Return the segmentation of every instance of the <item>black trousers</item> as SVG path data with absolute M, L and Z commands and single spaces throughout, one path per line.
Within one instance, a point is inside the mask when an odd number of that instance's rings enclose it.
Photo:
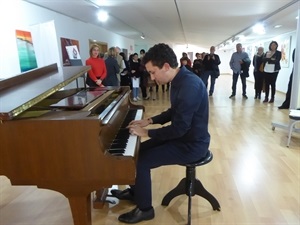
M 147 97 L 147 75 L 143 74 L 142 74 L 140 78 L 140 86 L 142 93 L 142 97 L 145 98 Z
M 255 94 L 256 96 L 261 94 L 263 88 L 263 84 L 264 76 L 263 72 L 257 71 L 255 71 L 254 74 L 255 83 L 254 84 Z
M 183 164 L 193 162 L 205 156 L 207 152 L 209 143 L 185 143 L 174 140 L 170 141 L 163 141 L 155 139 L 150 139 L 141 143 L 137 163 L 135 185 L 131 186 L 134 196 L 135 202 L 138 208 L 143 209 L 147 209 L 152 207 L 152 200 L 151 169 L 156 168 L 161 166 L 170 165 Z
M 242 94 L 245 95 L 246 95 L 246 77 L 239 73 L 233 73 L 232 82 L 232 95 L 236 95 L 236 87 L 238 79 L 239 75 L 240 76 L 242 84 Z
M 282 104 L 282 106 L 287 107 L 291 106 L 290 105 L 291 94 L 292 84 L 293 76 L 293 72 L 292 72 L 289 79 L 288 87 L 285 100 Z
M 86 84 L 90 87 L 99 87 L 90 77 L 87 73 L 86 78 Z
M 269 94 L 270 88 L 271 86 L 271 98 L 274 99 L 276 90 L 276 83 L 277 77 L 279 72 L 275 72 L 273 73 L 264 73 L 265 83 L 265 99 L 268 99 L 269 98 Z

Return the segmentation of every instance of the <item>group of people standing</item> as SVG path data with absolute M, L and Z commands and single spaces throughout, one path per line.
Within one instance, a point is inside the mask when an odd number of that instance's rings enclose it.
M 180 59 L 181 67 L 184 66 L 195 74 L 201 78 L 207 89 L 208 85 L 208 80 L 210 76 L 210 79 L 209 96 L 212 96 L 214 91 L 215 81 L 219 76 L 220 74 L 219 66 L 221 62 L 219 57 L 215 52 L 215 47 L 211 45 L 210 49 L 210 53 L 208 53 L 208 54 L 204 52 L 200 54 L 201 53 L 196 53 L 196 58 L 194 61 L 192 66 L 191 64 L 191 60 L 188 58 L 186 53 L 182 53 L 182 58 Z
M 106 59 L 104 60 L 100 55 L 100 48 L 97 44 L 93 44 L 91 47 L 89 52 L 90 56 L 86 61 L 86 65 L 92 66 L 88 73 L 86 79 L 86 83 L 91 87 L 117 86 L 121 85 L 119 81 L 120 72 L 124 68 L 123 65 L 122 58 L 119 54 L 120 49 L 117 47 L 111 47 L 106 54 Z
M 97 44 L 93 44 L 90 49 L 90 57 L 86 61 L 86 65 L 92 66 L 88 72 L 86 80 L 87 85 L 91 87 L 118 86 L 130 86 L 132 90 L 133 100 L 136 101 L 140 100 L 139 94 L 139 90 L 141 87 L 143 99 L 148 99 L 146 90 L 148 78 L 149 75 L 143 65 L 141 60 L 146 51 L 142 49 L 140 52 L 140 59 L 137 53 L 131 54 L 128 61 L 124 52 L 120 52 L 120 48 L 114 47 L 109 48 L 108 52 L 104 54 L 104 58 L 100 56 L 100 48 Z
M 255 99 L 261 99 L 261 93 L 264 89 L 265 93 L 265 97 L 263 101 L 265 103 L 270 102 L 268 103 L 273 103 L 275 98 L 276 88 L 276 82 L 278 74 L 281 68 L 280 64 L 281 56 L 281 52 L 277 50 L 279 44 L 275 41 L 272 41 L 269 46 L 269 50 L 265 53 L 263 47 L 259 47 L 257 53 L 253 58 L 254 74 L 255 82 L 254 86 L 255 90 Z M 271 94 L 269 98 L 270 87 L 271 89 Z
M 265 95 L 263 102 L 266 103 L 273 103 L 275 99 L 276 87 L 276 83 L 279 72 L 281 69 L 280 62 L 282 57 L 282 53 L 278 49 L 278 43 L 275 41 L 271 41 L 268 48 L 268 51 L 264 52 L 264 47 L 259 47 L 256 53 L 253 58 L 252 64 L 254 68 L 253 72 L 254 74 L 254 84 L 255 94 L 254 99 L 260 99 L 263 91 Z M 233 53 L 230 62 L 230 66 L 233 71 L 232 90 L 232 95 L 228 98 L 233 98 L 236 93 L 236 85 L 239 75 L 242 83 L 243 98 L 248 98 L 246 94 L 246 79 L 249 75 L 249 67 L 251 62 L 247 53 L 242 50 L 242 44 L 238 43 L 236 46 L 236 52 Z M 277 108 L 282 109 L 288 109 L 289 107 L 291 94 L 292 78 L 293 73 L 291 74 L 285 101 Z M 295 50 L 294 48 L 293 55 L 293 62 L 294 60 Z M 269 93 L 271 88 L 271 94 Z
M 88 73 L 86 82 L 90 87 L 115 86 L 131 86 L 133 95 L 133 101 L 141 100 L 139 96 L 140 87 L 142 92 L 142 96 L 145 100 L 149 99 L 147 92 L 151 79 L 142 62 L 142 59 L 145 54 L 145 50 L 141 49 L 139 58 L 137 53 L 131 54 L 128 61 L 126 55 L 117 47 L 110 47 L 104 59 L 100 57 L 99 45 L 93 44 L 90 49 L 90 56 L 86 61 L 86 65 L 90 65 L 91 69 Z M 281 68 L 280 63 L 281 57 L 281 53 L 278 49 L 278 42 L 272 41 L 269 45 L 269 49 L 265 53 L 263 47 L 259 47 L 252 60 L 254 79 L 255 99 L 261 99 L 262 92 L 265 92 L 264 103 L 273 103 L 275 98 L 276 88 L 276 82 L 278 74 Z M 210 76 L 209 96 L 213 96 L 215 83 L 220 74 L 219 66 L 221 62 L 219 57 L 215 52 L 215 46 L 210 46 L 210 53 L 196 53 L 196 58 L 192 64 L 186 53 L 182 53 L 182 57 L 180 60 L 181 67 L 185 67 L 201 78 L 207 89 Z M 242 95 L 246 100 L 248 97 L 246 91 L 246 78 L 249 77 L 249 69 L 251 62 L 247 52 L 243 51 L 242 44 L 238 43 L 236 46 L 236 51 L 232 55 L 229 64 L 233 72 L 232 83 L 232 93 L 228 98 L 234 98 L 236 94 L 236 87 L 239 75 L 242 83 Z M 154 81 L 149 90 L 152 91 L 152 86 L 156 86 L 156 91 L 158 91 L 158 86 Z M 287 108 L 287 102 L 280 108 Z M 167 90 L 170 84 L 167 82 Z M 164 85 L 161 87 L 164 89 Z

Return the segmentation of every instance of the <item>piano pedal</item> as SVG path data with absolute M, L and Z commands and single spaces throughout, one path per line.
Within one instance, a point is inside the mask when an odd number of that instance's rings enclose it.
M 114 201 L 116 200 L 108 199 L 106 197 L 105 202 L 112 204 L 116 204 L 118 202 Z M 108 195 L 107 197 L 109 197 Z
M 113 199 L 112 198 L 113 196 L 109 194 L 108 195 L 108 190 L 107 188 L 103 188 L 103 189 L 96 191 L 94 200 L 93 201 L 93 208 L 96 209 L 102 209 L 104 207 L 105 203 L 114 204 L 118 203 Z M 107 198 L 108 197 L 110 198 Z

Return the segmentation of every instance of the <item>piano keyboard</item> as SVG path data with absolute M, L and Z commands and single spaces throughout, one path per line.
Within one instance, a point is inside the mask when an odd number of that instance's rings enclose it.
M 131 135 L 128 128 L 126 128 L 131 121 L 134 120 L 138 120 L 142 119 L 143 112 L 142 108 L 137 110 L 129 110 L 117 134 L 115 138 L 108 151 L 109 153 L 113 155 L 126 156 L 131 156 L 133 157 L 135 153 L 135 147 L 137 143 L 137 138 L 139 138 L 135 135 Z

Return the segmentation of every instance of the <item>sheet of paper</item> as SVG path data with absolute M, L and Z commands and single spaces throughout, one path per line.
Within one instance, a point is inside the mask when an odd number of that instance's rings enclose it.
M 136 79 L 132 78 L 132 87 L 134 88 L 138 88 L 140 83 L 140 78 L 134 78 Z

